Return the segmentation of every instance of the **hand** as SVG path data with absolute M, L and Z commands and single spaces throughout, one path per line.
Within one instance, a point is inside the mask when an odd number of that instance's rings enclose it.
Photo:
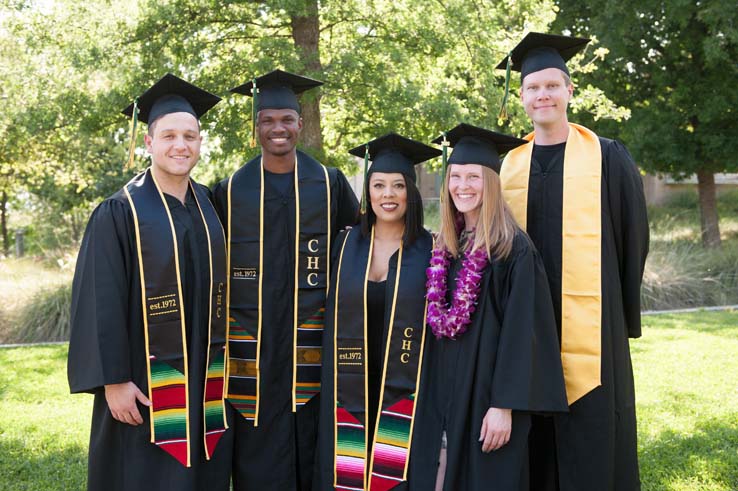
M 132 381 L 123 383 L 117 384 L 105 385 L 105 397 L 113 418 L 120 422 L 136 426 L 143 423 L 143 419 L 136 404 L 137 399 L 142 404 L 146 406 L 151 406 L 151 402 Z
M 493 450 L 497 450 L 506 444 L 510 439 L 512 418 L 510 409 L 489 408 L 483 420 L 481 428 L 479 441 L 482 442 L 482 452 L 487 453 Z

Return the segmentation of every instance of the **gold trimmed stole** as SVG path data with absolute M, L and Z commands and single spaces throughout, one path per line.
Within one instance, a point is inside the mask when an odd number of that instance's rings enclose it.
M 165 198 L 150 167 L 132 179 L 123 189 L 132 210 L 140 276 L 147 369 L 150 422 L 150 440 L 187 467 L 191 467 L 191 423 L 190 419 L 188 357 L 183 295 L 176 230 Z M 225 416 L 224 395 L 224 367 L 227 356 L 225 343 L 226 327 L 223 300 L 226 278 L 226 250 L 223 229 L 213 206 L 204 192 L 195 187 L 190 179 L 189 185 L 203 221 L 209 250 L 208 343 L 205 379 L 202 402 L 205 457 L 209 460 L 222 435 L 228 427 Z
M 383 327 L 386 331 L 381 384 L 374 434 L 370 434 L 368 428 L 374 415 L 369 414 L 368 329 L 367 283 L 374 242 L 374 227 L 369 238 L 363 238 L 357 227 L 345 234 L 340 250 L 336 275 L 336 283 L 329 296 L 329 305 L 333 306 L 332 326 L 333 330 L 333 422 L 334 440 L 333 457 L 334 477 L 333 484 L 336 489 L 390 490 L 406 480 L 415 418 L 425 342 L 425 270 L 429 261 L 432 242 L 430 234 L 422 234 L 412 245 L 399 247 L 395 266 L 389 267 Z
M 561 356 L 569 406 L 601 384 L 601 334 L 602 300 L 601 290 L 602 274 L 601 241 L 601 183 L 602 161 L 600 143 L 596 134 L 583 126 L 569 123 L 569 133 L 567 138 L 564 159 L 562 233 Z M 510 151 L 503 161 L 500 175 L 504 197 L 518 223 L 525 231 L 527 222 L 528 187 L 535 132 L 524 137 L 529 143 Z
M 240 415 L 258 426 L 260 409 L 262 329 L 263 325 L 264 274 L 276 274 L 270 268 L 270 251 L 264 248 L 264 230 L 271 225 L 264 220 L 265 186 L 265 173 L 260 156 L 244 165 L 229 178 L 227 191 L 228 271 L 229 359 L 226 390 L 228 400 Z M 293 413 L 303 406 L 320 391 L 320 374 L 322 358 L 322 336 L 326 298 L 330 273 L 331 199 L 330 179 L 327 168 L 303 152 L 297 151 L 294 175 L 295 209 L 294 279 L 293 308 L 292 386 L 291 395 Z

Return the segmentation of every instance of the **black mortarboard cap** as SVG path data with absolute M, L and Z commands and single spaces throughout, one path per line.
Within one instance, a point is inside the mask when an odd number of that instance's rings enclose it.
M 131 118 L 129 150 L 129 155 L 126 168 L 132 168 L 134 163 L 136 140 L 137 121 L 148 124 L 155 122 L 158 118 L 167 114 L 182 112 L 191 114 L 198 119 L 222 99 L 170 73 L 168 73 L 154 84 L 121 112 Z
M 499 117 L 504 120 L 507 116 L 506 106 L 509 92 L 510 71 L 521 71 L 521 81 L 529 74 L 548 68 L 558 68 L 569 75 L 566 62 L 584 47 L 591 39 L 531 32 L 526 35 L 518 44 L 495 68 L 506 70 L 504 93 Z
M 133 117 L 134 109 L 138 111 L 137 120 L 149 124 L 164 115 L 177 112 L 185 112 L 193 115 L 198 119 L 221 100 L 218 96 L 212 94 L 172 74 L 168 73 L 142 94 L 137 101 L 131 104 L 122 111 L 126 116 Z
M 496 69 L 506 69 L 509 60 L 511 70 L 521 72 L 521 79 L 531 73 L 548 68 L 558 68 L 568 74 L 570 74 L 565 63 L 588 44 L 591 39 L 531 32 L 525 36 L 503 61 L 497 65 Z
M 527 142 L 526 140 L 463 123 L 462 123 L 445 133 L 446 140 L 453 150 L 448 160 L 447 164 L 478 164 L 489 168 L 499 173 L 501 165 L 499 156 Z M 444 140 L 444 135 L 435 139 L 432 143 L 442 144 Z
M 352 155 L 364 158 L 364 183 L 361 204 L 361 214 L 365 213 L 367 204 L 366 190 L 369 176 L 372 172 L 400 173 L 410 178 L 412 182 L 416 183 L 415 165 L 439 155 L 440 151 L 423 143 L 402 136 L 396 133 L 392 132 L 349 150 Z M 372 167 L 368 170 L 368 160 L 372 160 Z
M 232 89 L 231 92 L 252 96 L 254 84 L 256 84 L 258 97 L 256 103 L 256 111 L 267 109 L 292 109 L 300 113 L 300 106 L 297 99 L 297 95 L 307 90 L 320 86 L 323 82 L 277 69 Z
M 366 175 L 374 172 L 401 173 L 415 182 L 416 178 L 414 165 L 440 155 L 442 153 L 437 149 L 420 142 L 404 137 L 396 133 L 389 133 L 348 151 L 352 154 L 359 157 L 365 157 L 368 148 L 368 159 L 373 162 Z

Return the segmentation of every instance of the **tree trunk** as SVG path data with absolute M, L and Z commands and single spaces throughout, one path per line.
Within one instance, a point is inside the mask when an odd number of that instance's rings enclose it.
M 7 211 L 8 197 L 7 193 L 4 189 L 0 196 L 0 227 L 2 235 L 3 243 L 3 253 L 6 258 L 9 254 L 10 245 L 9 244 L 9 238 L 7 226 Z
M 715 248 L 721 246 L 721 242 L 716 199 L 716 187 L 713 173 L 706 171 L 697 171 L 701 225 L 701 234 L 703 246 L 707 248 Z
M 294 14 L 290 16 L 291 21 L 292 35 L 299 56 L 309 75 L 314 76 L 319 75 L 322 71 L 322 65 L 320 60 L 319 43 L 320 33 L 319 26 L 320 20 L 317 0 L 307 0 L 304 9 L 298 14 Z M 302 116 L 304 125 L 301 136 L 302 143 L 309 149 L 322 153 L 322 140 L 320 110 L 320 102 L 321 96 L 319 90 L 305 93 L 301 100 Z

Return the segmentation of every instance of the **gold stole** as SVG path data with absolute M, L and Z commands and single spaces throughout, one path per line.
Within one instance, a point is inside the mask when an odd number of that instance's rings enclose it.
M 562 238 L 561 357 L 569 406 L 601 384 L 601 324 L 602 306 L 601 283 L 602 270 L 601 249 L 601 185 L 602 159 L 599 139 L 595 133 L 580 125 L 569 123 L 570 128 L 567 140 L 564 159 Z M 518 223 L 525 231 L 527 222 L 528 185 L 535 132 L 524 137 L 530 142 L 509 152 L 504 160 L 500 174 L 504 197 Z

